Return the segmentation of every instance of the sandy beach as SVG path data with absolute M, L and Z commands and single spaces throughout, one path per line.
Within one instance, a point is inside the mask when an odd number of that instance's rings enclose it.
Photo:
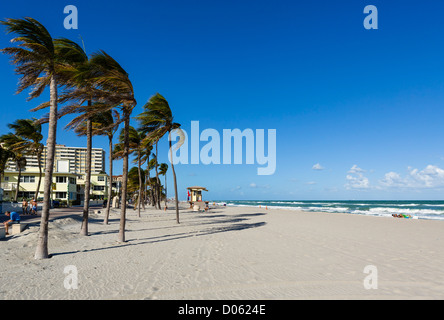
M 181 225 L 175 224 L 175 210 L 161 211 L 147 207 L 138 218 L 136 210 L 128 209 L 126 243 L 117 243 L 119 211 L 113 208 L 109 225 L 102 225 L 103 215 L 90 215 L 89 237 L 79 236 L 81 211 L 50 221 L 49 248 L 52 258 L 45 260 L 34 260 L 33 256 L 37 237 L 38 225 L 32 225 L 20 234 L 0 241 L 1 260 L 0 299 L 254 299 L 444 299 L 444 241 L 442 221 L 396 219 L 345 214 L 318 213 L 243 207 L 217 207 L 206 213 L 193 212 L 187 209 L 181 211 Z M 66 266 L 74 266 L 78 273 L 78 289 L 66 289 L 64 285 L 67 276 L 64 272 Z M 367 289 L 365 284 L 370 274 L 377 288 Z M 363 272 L 370 265 L 372 273 Z M 59 213 L 65 209 L 53 209 Z

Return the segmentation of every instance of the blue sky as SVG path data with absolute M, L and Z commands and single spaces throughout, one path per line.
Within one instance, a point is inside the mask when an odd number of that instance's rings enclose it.
M 188 133 L 193 120 L 200 121 L 200 129 L 214 128 L 222 135 L 222 129 L 277 129 L 276 172 L 269 176 L 257 176 L 257 165 L 177 165 L 180 199 L 186 197 L 186 186 L 203 185 L 209 189 L 206 199 L 293 199 L 297 200 L 408 199 L 444 199 L 444 132 L 442 124 L 444 117 L 444 54 L 442 14 L 444 3 L 436 1 L 325 1 L 203 1 L 38 1 L 25 0 L 18 5 L 11 1 L 1 1 L 0 6 L 0 19 L 30 16 L 42 22 L 54 37 L 66 37 L 77 41 L 84 40 L 88 53 L 103 49 L 114 57 L 130 74 L 138 102 L 133 115 L 139 114 L 150 96 L 159 91 L 169 102 L 177 121 Z M 50 97 L 47 92 L 34 101 L 26 102 L 27 94 L 14 95 L 18 79 L 6 55 L 0 55 L 1 106 L 0 133 L 7 133 L 7 124 L 19 118 L 38 117 L 43 113 L 32 114 L 28 110 Z M 57 142 L 71 146 L 86 146 L 86 140 L 62 129 L 69 119 L 59 121 Z M 66 5 L 76 5 L 79 15 L 79 30 L 67 30 L 62 26 L 65 16 L 63 10 Z M 366 30 L 363 25 L 366 5 L 375 5 L 378 9 L 379 30 Z M 167 162 L 167 139 L 160 144 L 160 161 Z M 0 30 L 0 48 L 8 46 L 10 37 Z M 107 149 L 107 140 L 97 137 L 92 146 Z M 116 160 L 116 170 L 121 172 L 122 164 Z M 173 186 L 170 172 L 167 185 Z

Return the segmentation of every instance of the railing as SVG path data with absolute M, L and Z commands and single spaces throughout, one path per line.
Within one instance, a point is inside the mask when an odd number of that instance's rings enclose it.
M 5 191 L 15 191 L 17 187 L 17 183 L 10 183 L 4 182 L 0 184 L 1 188 Z M 19 190 L 22 191 L 29 191 L 21 185 L 20 184 Z
M 1 188 L 5 191 L 12 191 L 16 190 L 17 184 L 15 183 L 10 183 L 4 182 L 2 183 L 1 184 Z

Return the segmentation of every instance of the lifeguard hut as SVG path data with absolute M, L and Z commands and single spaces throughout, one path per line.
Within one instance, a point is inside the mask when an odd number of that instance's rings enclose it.
M 206 188 L 198 186 L 192 186 L 194 187 L 189 187 L 187 188 L 188 192 L 188 195 L 189 199 L 188 200 L 190 204 L 190 208 L 191 208 L 199 210 L 205 209 L 203 210 L 208 210 L 208 201 L 204 202 L 203 201 L 202 195 L 202 191 L 208 191 Z M 199 206 L 196 209 L 195 206 Z

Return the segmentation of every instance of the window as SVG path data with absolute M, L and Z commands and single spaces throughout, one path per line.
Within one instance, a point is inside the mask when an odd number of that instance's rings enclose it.
M 67 196 L 67 192 L 55 192 L 55 198 L 58 199 L 65 199 Z
M 96 191 L 104 191 L 105 190 L 105 186 L 94 186 L 93 190 Z
M 67 181 L 67 177 L 65 176 L 57 176 L 56 179 L 56 183 L 66 183 Z
M 72 184 L 76 184 L 76 179 L 72 177 L 69 177 L 69 183 Z
M 18 194 L 18 198 L 32 199 L 35 195 L 35 192 L 27 192 L 19 191 Z
M 105 181 L 105 176 L 98 176 L 98 181 Z
M 34 183 L 35 181 L 35 176 L 21 176 L 20 178 L 20 182 L 23 183 Z
M 9 177 L 7 176 L 5 176 L 4 179 L 4 181 L 9 181 Z

